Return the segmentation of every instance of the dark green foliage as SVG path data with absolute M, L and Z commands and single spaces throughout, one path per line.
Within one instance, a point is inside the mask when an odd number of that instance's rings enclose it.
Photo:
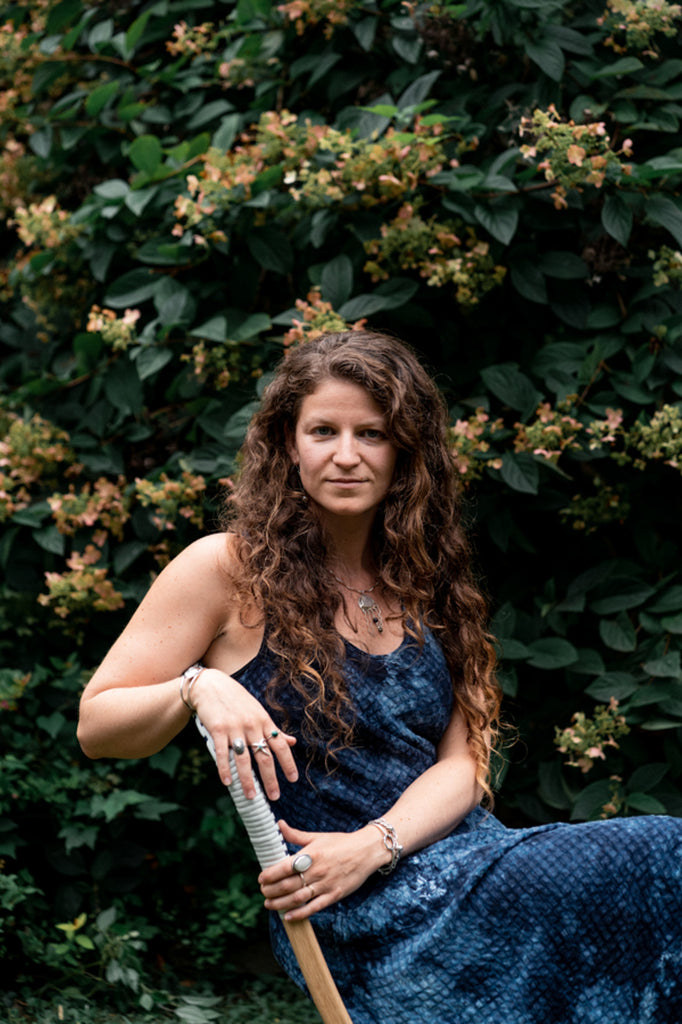
M 0 413 L 1 601 L 0 762 L 0 949 L 25 983 L 60 984 L 80 971 L 143 995 L 165 979 L 215 975 L 242 934 L 251 934 L 260 900 L 240 833 L 199 744 L 189 732 L 150 762 L 87 763 L 73 738 L 79 689 L 165 561 L 202 530 L 218 528 L 223 491 L 254 403 L 282 349 L 316 331 L 365 319 L 412 342 L 436 373 L 450 405 L 467 513 L 494 615 L 508 717 L 520 736 L 500 760 L 499 814 L 511 824 L 641 813 L 682 813 L 682 579 L 679 571 L 682 445 L 682 70 L 679 8 L 624 1 L 624 14 L 599 2 L 565 4 L 503 0 L 431 5 L 314 0 L 279 6 L 269 0 L 97 3 L 6 4 L 0 41 L 2 227 Z

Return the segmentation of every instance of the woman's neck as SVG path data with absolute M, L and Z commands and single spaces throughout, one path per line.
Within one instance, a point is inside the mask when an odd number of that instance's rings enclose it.
M 357 529 L 358 524 L 347 523 L 345 527 L 353 527 L 339 530 L 328 530 L 329 548 L 327 563 L 333 574 L 351 584 L 355 581 L 367 583 L 367 577 L 376 575 L 376 568 L 372 554 L 370 542 L 370 527 L 363 529 Z

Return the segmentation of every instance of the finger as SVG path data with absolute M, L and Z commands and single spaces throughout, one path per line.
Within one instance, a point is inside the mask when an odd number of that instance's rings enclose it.
M 283 835 L 286 841 L 299 846 L 305 846 L 315 838 L 315 833 L 305 831 L 297 829 L 291 826 L 281 818 L 278 824 Z
M 266 730 L 265 735 L 269 747 L 279 763 L 283 772 L 288 781 L 293 782 L 297 781 L 299 775 L 297 767 L 291 751 L 296 742 L 296 738 L 274 728 L 270 730 Z
M 235 738 L 232 742 L 232 750 L 237 770 L 238 778 L 245 796 L 248 800 L 256 796 L 256 788 L 252 770 L 251 755 L 251 751 L 247 741 L 240 736 Z
M 312 916 L 317 912 L 330 905 L 333 901 L 325 894 L 318 893 L 313 886 L 313 894 L 312 898 L 305 899 L 303 903 L 296 908 L 288 910 L 283 914 L 286 921 L 292 921 L 303 920 Z M 302 895 L 310 897 L 310 886 L 307 887 L 308 892 Z
M 280 795 L 280 791 L 274 759 L 266 742 L 262 738 L 251 743 L 252 758 L 258 770 L 265 793 L 270 800 L 277 800 Z
M 227 737 L 223 735 L 212 736 L 215 753 L 216 765 L 221 781 L 224 785 L 229 786 L 232 782 L 232 778 L 229 761 L 229 743 Z
M 304 911 L 303 916 L 308 916 L 310 911 L 310 905 L 314 903 L 312 913 L 327 904 L 322 894 L 317 891 L 315 885 L 311 883 L 300 887 L 292 892 L 288 892 L 279 896 L 267 897 L 264 904 L 266 909 L 282 913 L 288 918 L 289 913 L 299 914 Z
M 273 900 L 286 898 L 298 893 L 305 887 L 305 882 L 298 876 L 293 876 L 290 875 L 276 879 L 269 878 L 260 883 L 260 888 L 263 895 L 267 900 Z

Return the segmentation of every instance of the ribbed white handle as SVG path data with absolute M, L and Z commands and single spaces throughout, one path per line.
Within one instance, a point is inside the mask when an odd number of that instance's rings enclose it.
M 261 868 L 266 868 L 286 858 L 289 854 L 273 813 L 258 781 L 255 777 L 256 796 L 247 800 L 238 775 L 232 748 L 229 753 L 229 761 L 232 783 L 227 787 L 246 830 Z M 197 728 L 204 739 L 208 750 L 216 762 L 215 748 L 211 735 L 197 716 L 194 717 Z

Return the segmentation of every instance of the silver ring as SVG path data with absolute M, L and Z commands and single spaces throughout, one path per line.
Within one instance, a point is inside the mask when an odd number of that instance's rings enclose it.
M 233 740 L 232 747 L 234 751 L 238 756 L 244 753 L 246 748 L 245 745 L 244 740 L 240 738 Z
M 295 872 L 302 874 L 310 868 L 313 862 L 311 856 L 305 853 L 300 853 L 295 856 L 292 862 L 292 867 Z
M 273 728 L 270 732 L 270 737 L 274 739 L 278 737 L 279 735 L 279 731 L 277 728 Z
M 252 749 L 254 750 L 254 753 L 263 753 L 270 757 L 270 752 L 267 743 L 266 739 L 263 739 L 252 745 Z
M 301 882 L 301 888 L 305 888 L 307 884 L 305 880 L 304 872 L 300 872 L 299 875 Z

